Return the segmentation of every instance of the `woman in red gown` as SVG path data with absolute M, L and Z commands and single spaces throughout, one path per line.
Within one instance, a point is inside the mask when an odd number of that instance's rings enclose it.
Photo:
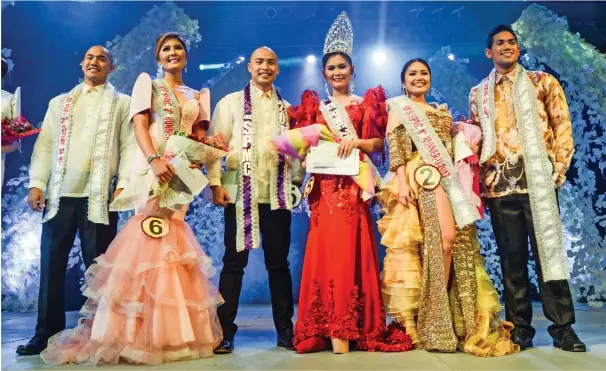
M 398 325 L 394 324 L 388 329 L 380 290 L 379 265 L 372 220 L 368 205 L 363 199 L 360 187 L 348 176 L 312 174 L 315 183 L 308 197 L 311 210 L 311 218 L 303 269 L 294 344 L 300 354 L 333 348 L 334 353 L 344 353 L 348 351 L 350 341 L 356 350 L 377 351 L 404 351 L 413 348 L 410 339 Z M 316 123 L 325 125 L 340 139 L 339 154 L 344 157 L 349 155 L 355 147 L 361 151 L 361 161 L 366 154 L 382 154 L 384 143 L 383 139 L 386 125 L 385 94 L 381 87 L 369 90 L 363 98 L 353 95 L 350 87 L 354 69 L 351 59 L 351 42 L 343 42 L 342 35 L 351 30 L 351 23 L 343 12 L 329 31 L 341 40 L 327 39 L 324 50 L 323 73 L 327 83 L 331 85 L 333 94 L 321 103 L 316 92 L 308 91 L 304 92 L 301 105 L 290 109 L 289 113 L 297 122 L 298 128 Z M 339 111 L 336 117 L 326 113 Z M 332 32 L 335 27 L 339 32 Z

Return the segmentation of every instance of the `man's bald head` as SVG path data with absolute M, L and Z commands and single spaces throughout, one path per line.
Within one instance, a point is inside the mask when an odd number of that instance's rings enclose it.
M 265 55 L 272 54 L 277 63 L 278 58 L 276 53 L 270 47 L 266 46 L 262 46 L 256 49 L 251 53 L 249 62 L 252 62 L 255 56 L 258 55 Z

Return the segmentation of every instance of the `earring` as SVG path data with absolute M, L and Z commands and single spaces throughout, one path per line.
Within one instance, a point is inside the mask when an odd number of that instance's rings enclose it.
M 188 72 L 187 67 L 187 65 L 185 65 L 185 67 L 184 72 L 187 73 Z
M 327 98 L 330 97 L 330 94 L 327 81 L 325 79 L 325 91 Z
M 403 94 L 407 96 L 408 98 L 409 96 L 408 91 L 406 87 L 404 86 L 402 86 L 402 90 Z
M 354 83 L 353 78 L 351 81 L 350 79 L 349 88 L 349 92 L 352 93 L 353 93 L 354 89 Z

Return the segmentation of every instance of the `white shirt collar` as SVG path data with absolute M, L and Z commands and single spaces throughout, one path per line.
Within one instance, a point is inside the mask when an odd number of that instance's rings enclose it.
M 86 84 L 83 84 L 82 92 L 85 94 L 89 92 L 100 92 L 104 90 L 105 84 L 95 86 L 91 86 L 85 83 Z
M 273 89 L 267 92 L 263 92 L 262 90 L 257 87 L 251 82 L 250 84 L 252 88 L 252 89 L 255 93 L 255 97 L 260 98 L 264 96 L 268 98 L 271 98 L 272 91 Z
M 515 83 L 517 74 L 517 69 L 518 71 L 517 65 L 513 70 L 508 73 L 504 75 L 502 75 L 497 72 L 496 73 L 495 83 L 497 84 L 502 80 L 504 76 L 507 76 L 510 81 L 512 81 L 512 83 Z

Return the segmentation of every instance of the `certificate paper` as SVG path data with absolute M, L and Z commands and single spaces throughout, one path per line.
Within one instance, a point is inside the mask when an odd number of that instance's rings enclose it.
M 358 149 L 353 149 L 351 154 L 346 158 L 338 158 L 338 152 L 339 144 L 337 143 L 320 140 L 316 147 L 311 147 L 310 151 L 307 156 L 306 163 L 306 169 L 308 173 L 351 176 L 358 175 L 360 170 L 360 161 L 359 156 L 360 154 Z
M 175 169 L 175 175 L 179 177 L 182 182 L 188 187 L 194 196 L 199 194 L 208 184 L 209 182 L 205 175 L 199 170 L 189 168 L 190 162 L 185 159 L 178 157 L 176 157 L 171 160 L 171 162 Z

